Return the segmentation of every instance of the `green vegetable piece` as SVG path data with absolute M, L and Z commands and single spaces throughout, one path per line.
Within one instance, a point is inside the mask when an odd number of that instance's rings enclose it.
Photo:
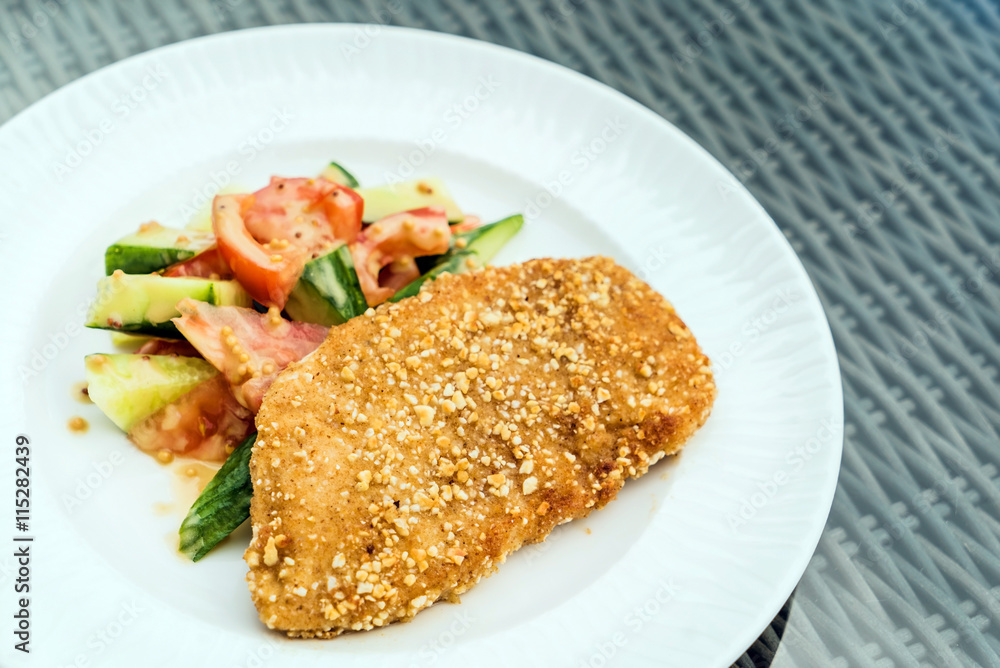
M 368 306 L 356 273 L 352 256 L 349 247 L 345 244 L 331 252 L 307 263 L 285 306 L 285 310 L 292 319 L 329 326 L 338 325 L 365 312 Z
M 163 355 L 111 354 L 93 354 L 85 357 L 85 370 L 89 397 L 118 427 L 127 432 L 139 421 L 182 396 L 204 381 L 214 377 L 218 372 L 211 364 L 199 358 Z
M 115 270 L 120 270 L 127 274 L 146 274 L 158 271 L 178 262 L 185 260 L 206 249 L 215 243 L 214 235 L 210 232 L 168 228 L 152 222 L 142 225 L 138 232 L 122 238 L 107 248 L 105 254 L 105 274 L 110 276 Z
M 89 312 L 85 323 L 87 327 L 169 338 L 181 338 L 170 319 L 180 315 L 175 305 L 186 297 L 216 305 L 251 306 L 251 298 L 236 281 L 215 281 L 207 279 L 186 277 L 165 277 L 154 274 L 129 275 L 117 273 L 101 279 L 98 283 L 98 295 Z
M 374 222 L 389 215 L 409 210 L 435 205 L 444 206 L 449 223 L 459 223 L 464 219 L 464 215 L 440 178 L 431 177 L 410 181 L 356 190 L 364 201 L 364 209 L 363 218 L 364 222 Z
M 249 466 L 253 445 L 257 436 L 254 432 L 231 453 L 217 473 L 209 482 L 190 509 L 179 530 L 180 552 L 197 562 L 248 518 L 253 491 Z
M 352 189 L 357 189 L 361 183 L 345 168 L 337 162 L 331 161 L 327 167 L 320 173 L 321 177 Z

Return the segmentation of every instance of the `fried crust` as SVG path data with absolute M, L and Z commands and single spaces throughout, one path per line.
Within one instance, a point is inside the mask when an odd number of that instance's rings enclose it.
M 627 478 L 640 476 L 662 456 L 674 454 L 707 419 L 716 393 L 709 361 L 670 304 L 641 280 L 606 257 L 579 260 L 547 259 L 437 278 L 414 297 L 381 307 L 334 329 L 315 353 L 285 370 L 268 391 L 256 420 L 259 434 L 251 459 L 253 540 L 245 553 L 249 590 L 264 624 L 295 637 L 329 637 L 407 620 L 436 601 L 453 599 L 490 574 L 518 547 L 543 540 L 556 525 L 584 516 L 612 500 Z

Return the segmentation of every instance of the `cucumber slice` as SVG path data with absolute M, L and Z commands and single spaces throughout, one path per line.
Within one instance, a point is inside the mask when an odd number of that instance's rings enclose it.
M 347 170 L 343 166 L 336 162 L 331 161 L 327 167 L 320 173 L 321 177 L 352 189 L 357 189 L 361 183 Z
M 186 297 L 216 305 L 250 306 L 251 298 L 236 281 L 214 281 L 207 279 L 184 277 L 165 277 L 154 274 L 132 275 L 116 272 L 111 276 L 101 279 L 98 284 L 98 295 L 89 312 L 85 323 L 87 327 L 106 329 L 169 338 L 180 338 L 179 334 L 170 319 L 180 315 L 176 308 L 177 302 Z
M 144 335 L 138 335 L 117 331 L 113 331 L 110 333 L 112 345 L 117 348 L 121 348 L 134 351 L 150 340 L 151 337 Z
M 151 221 L 141 226 L 138 232 L 120 239 L 106 249 L 105 258 L 106 275 L 111 275 L 115 270 L 120 270 L 127 274 L 144 274 L 158 271 L 170 265 L 187 259 L 212 245 L 215 241 L 214 235 L 209 232 L 168 228 Z
M 389 215 L 400 212 L 435 205 L 443 206 L 450 223 L 460 223 L 464 218 L 464 214 L 452 198 L 448 190 L 440 178 L 431 177 L 370 188 L 361 188 L 356 191 L 364 200 L 363 222 L 374 222 Z
M 345 244 L 333 251 L 307 263 L 285 306 L 285 311 L 294 320 L 315 323 L 328 326 L 337 325 L 365 312 L 368 306 L 358 279 L 349 247 Z
M 453 235 L 452 248 L 442 256 L 432 269 L 398 291 L 388 300 L 394 302 L 417 294 L 424 283 L 435 278 L 443 273 L 462 273 L 484 266 L 521 228 L 524 222 L 522 214 L 517 214 L 496 222 Z
M 249 465 L 253 446 L 258 434 L 254 433 L 232 452 L 212 479 L 206 486 L 190 509 L 179 530 L 180 538 L 180 551 L 194 561 L 199 560 L 248 518 L 253 491 Z
M 190 391 L 199 384 L 219 373 L 212 365 L 202 359 L 169 355 L 93 354 L 84 358 L 89 397 L 118 427 L 127 432 L 134 424 Z

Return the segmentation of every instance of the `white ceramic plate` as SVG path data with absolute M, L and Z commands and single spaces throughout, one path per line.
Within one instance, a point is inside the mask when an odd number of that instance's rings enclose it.
M 622 95 L 564 68 L 496 46 L 434 33 L 374 27 L 311 25 L 237 32 L 186 42 L 125 60 L 68 85 L 0 128 L 0 210 L 8 323 L 3 329 L 4 469 L 13 469 L 14 435 L 24 432 L 32 442 L 32 486 L 31 665 L 386 666 L 632 665 L 725 666 L 749 646 L 790 594 L 813 552 L 830 507 L 841 456 L 842 401 L 839 373 L 828 325 L 807 275 L 767 214 L 723 167 L 669 123 Z M 396 176 L 440 174 L 463 206 L 489 220 L 522 210 L 529 218 L 524 230 L 495 260 L 504 263 L 542 256 L 610 255 L 642 275 L 673 302 L 715 363 L 720 392 L 712 417 L 679 458 L 658 465 L 604 510 L 557 530 L 546 543 L 522 551 L 456 605 L 439 604 L 410 623 L 327 641 L 290 641 L 260 626 L 243 582 L 245 531 L 197 565 L 185 562 L 170 547 L 186 502 L 175 471 L 134 450 L 96 409 L 70 398 L 86 353 L 111 350 L 107 333 L 79 328 L 109 242 L 148 219 L 181 226 L 223 183 L 254 190 L 272 174 L 313 174 L 330 159 L 341 161 L 369 185 Z M 2 606 L 13 613 L 14 560 L 0 559 Z M 25 661 L 8 637 L 0 650 L 4 666 Z M 65 423 L 77 414 L 93 425 L 86 435 L 69 434 Z

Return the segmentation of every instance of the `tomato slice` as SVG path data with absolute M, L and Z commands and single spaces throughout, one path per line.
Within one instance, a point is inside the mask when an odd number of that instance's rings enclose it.
M 274 308 L 264 315 L 248 308 L 229 306 L 213 306 L 203 302 L 185 299 L 176 305 L 182 317 L 172 319 L 179 331 L 205 358 L 222 373 L 233 388 L 233 394 L 241 404 L 256 413 L 267 389 L 281 370 L 315 350 L 326 337 L 330 328 L 310 323 L 286 321 Z
M 154 455 L 164 451 L 205 461 L 224 461 L 233 448 L 246 438 L 254 429 L 253 414 L 236 401 L 223 375 L 216 375 L 133 426 L 128 436 L 141 450 Z
M 361 287 L 370 306 L 374 306 L 384 301 L 419 275 L 414 258 L 422 256 L 445 253 L 450 245 L 451 231 L 444 208 L 440 206 L 431 206 L 390 215 L 366 227 L 350 247 Z
M 220 254 L 231 269 L 237 280 L 254 299 L 265 305 L 283 307 L 299 276 L 306 260 L 306 253 L 297 246 L 272 241 L 266 246 L 254 238 L 247 229 L 243 219 L 244 211 L 253 204 L 253 195 L 218 195 L 213 202 L 212 222 Z
M 184 261 L 169 266 L 163 272 L 164 277 L 198 277 L 216 280 L 229 280 L 235 277 L 216 246 L 213 246 Z
M 269 185 L 253 194 L 253 199 L 243 212 L 244 221 L 250 234 L 261 243 L 283 240 L 302 249 L 312 258 L 324 254 L 341 243 L 354 242 L 361 229 L 364 201 L 353 189 L 322 178 L 294 178 L 272 177 Z

